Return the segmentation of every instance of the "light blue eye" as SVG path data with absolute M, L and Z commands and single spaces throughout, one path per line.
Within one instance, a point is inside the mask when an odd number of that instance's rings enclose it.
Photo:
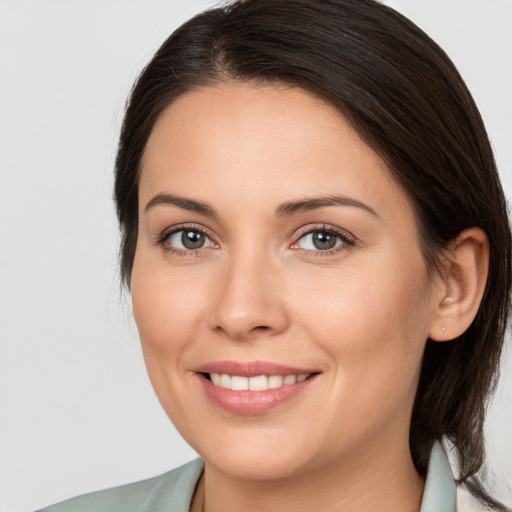
M 305 234 L 300 239 L 298 245 L 301 249 L 323 251 L 333 249 L 342 245 L 343 241 L 340 235 L 329 231 L 316 230 Z
M 206 236 L 206 234 L 196 229 L 182 229 L 169 234 L 168 241 L 169 245 L 178 250 L 195 250 L 200 249 L 206 246 L 211 246 L 215 244 Z

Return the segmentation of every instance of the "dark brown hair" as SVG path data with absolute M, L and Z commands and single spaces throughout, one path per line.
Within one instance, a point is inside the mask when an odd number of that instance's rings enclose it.
M 138 78 L 130 96 L 121 133 L 116 164 L 115 198 L 122 236 L 121 273 L 124 283 L 129 285 L 138 231 L 138 185 L 141 157 L 156 119 L 176 97 L 195 88 L 227 80 L 245 83 L 284 84 L 303 89 L 333 104 L 351 123 L 366 143 L 386 161 L 393 176 L 407 193 L 416 215 L 425 260 L 431 272 L 437 270 L 441 252 L 464 229 L 477 225 L 487 233 L 490 244 L 490 267 L 486 290 L 476 319 L 464 334 L 452 342 L 436 343 L 427 339 L 422 371 L 411 423 L 409 446 L 418 471 L 424 475 L 433 442 L 447 438 L 458 454 L 459 480 L 495 510 L 507 510 L 487 494 L 477 475 L 484 461 L 483 426 L 487 399 L 496 382 L 509 309 L 511 278 L 511 240 L 506 205 L 485 127 L 467 87 L 445 52 L 414 24 L 390 8 L 372 0 L 245 0 L 207 11 L 187 21 L 166 40 Z

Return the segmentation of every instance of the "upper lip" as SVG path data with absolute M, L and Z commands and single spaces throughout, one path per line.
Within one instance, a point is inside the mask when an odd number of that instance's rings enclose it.
M 199 367 L 192 370 L 197 373 L 214 373 L 249 377 L 253 377 L 263 375 L 301 375 L 313 373 L 317 373 L 318 370 L 302 367 L 302 368 L 279 364 L 271 362 L 254 361 L 250 362 L 224 361 L 217 361 L 204 364 Z

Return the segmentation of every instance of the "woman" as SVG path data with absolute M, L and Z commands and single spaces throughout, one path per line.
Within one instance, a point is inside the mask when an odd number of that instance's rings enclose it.
M 397 13 L 371 0 L 247 0 L 196 16 L 168 38 L 138 79 L 127 108 L 117 156 L 115 195 L 122 236 L 121 265 L 124 282 L 129 286 L 148 373 L 161 404 L 180 432 L 202 458 L 155 479 L 80 497 L 47 510 L 131 510 L 150 511 L 310 510 L 320 502 L 323 510 L 456 511 L 456 486 L 440 441 L 451 443 L 457 458 L 460 485 L 498 511 L 506 508 L 491 498 L 477 477 L 484 458 L 482 434 L 486 398 L 494 385 L 506 324 L 510 294 L 510 235 L 505 201 L 483 124 L 470 95 L 450 60 L 424 33 Z

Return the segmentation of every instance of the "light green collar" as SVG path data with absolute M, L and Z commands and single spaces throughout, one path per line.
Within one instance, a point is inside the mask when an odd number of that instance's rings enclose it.
M 191 462 L 162 475 L 135 483 L 91 493 L 74 498 L 47 508 L 39 512 L 132 512 L 136 510 L 140 512 L 188 512 L 197 483 L 204 469 L 204 462 L 199 458 Z M 440 443 L 435 442 L 431 454 L 422 504 L 420 512 L 456 512 L 456 488 L 447 458 Z
M 456 487 L 447 457 L 440 443 L 436 441 L 433 446 L 429 463 L 426 482 L 422 504 L 420 512 L 457 512 L 456 497 Z

